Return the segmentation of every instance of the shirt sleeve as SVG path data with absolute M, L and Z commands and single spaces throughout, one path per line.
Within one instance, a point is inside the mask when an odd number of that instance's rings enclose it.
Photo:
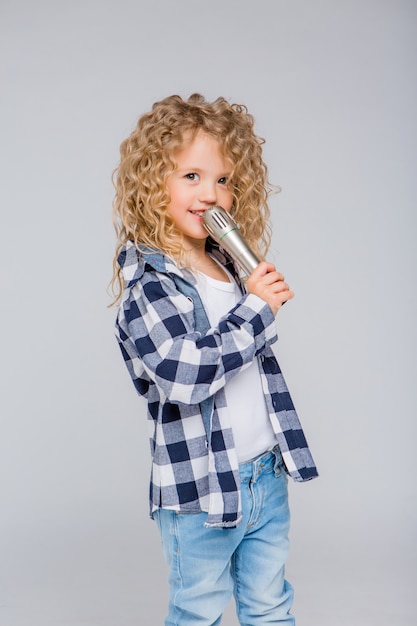
M 131 360 L 129 367 L 131 374 L 142 369 L 171 403 L 196 404 L 213 395 L 244 367 L 250 364 L 259 352 L 277 340 L 274 314 L 263 300 L 252 294 L 245 295 L 230 312 L 219 321 L 218 327 L 209 329 L 205 336 L 194 330 L 194 313 L 192 300 L 179 292 L 174 282 L 169 276 L 155 272 L 146 272 L 141 280 L 130 289 L 128 297 L 121 306 L 117 320 L 118 338 L 125 360 Z

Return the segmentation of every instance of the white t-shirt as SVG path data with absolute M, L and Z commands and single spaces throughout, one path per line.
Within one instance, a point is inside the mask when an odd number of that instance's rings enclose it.
M 239 463 L 247 461 L 271 449 L 277 444 L 267 411 L 257 359 L 255 359 L 228 382 L 225 387 L 227 405 L 230 412 L 234 440 Z M 221 317 L 228 313 L 242 297 L 240 290 L 233 278 L 229 273 L 230 282 L 219 281 L 199 272 L 196 272 L 197 286 L 210 323 L 212 327 L 217 326 Z

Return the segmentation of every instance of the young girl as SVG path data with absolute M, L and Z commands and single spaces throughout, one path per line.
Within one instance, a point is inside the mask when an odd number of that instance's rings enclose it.
M 288 626 L 296 623 L 290 613 L 293 592 L 283 573 L 288 551 L 289 516 L 287 490 L 287 474 L 297 481 L 309 480 L 318 474 L 271 345 L 276 341 L 275 314 L 294 295 L 275 266 L 263 260 L 244 284 L 232 260 L 209 236 L 202 222 L 203 212 L 216 204 L 232 214 L 239 224 L 243 236 L 258 256 L 263 259 L 269 244 L 267 169 L 262 159 L 262 140 L 254 133 L 254 121 L 244 106 L 230 104 L 222 97 L 211 103 L 196 93 L 186 101 L 177 96 L 165 98 L 139 119 L 135 131 L 121 144 L 121 160 L 116 172 L 115 220 L 118 240 L 114 277 L 120 306 L 115 327 L 121 351 L 137 392 L 147 399 L 152 461 L 150 488 L 151 516 L 157 521 L 169 570 L 170 600 L 166 626 L 217 625 L 233 592 L 239 621 L 243 625 L 281 624 Z

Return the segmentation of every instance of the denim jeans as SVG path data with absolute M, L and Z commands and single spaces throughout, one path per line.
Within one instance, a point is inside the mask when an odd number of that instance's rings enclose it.
M 256 459 L 240 465 L 243 515 L 243 521 L 236 529 L 205 528 L 206 513 L 178 514 L 174 511 L 159 509 L 155 515 L 161 534 L 165 557 L 169 565 L 170 602 L 165 626 L 219 626 L 223 612 L 233 593 L 235 598 L 237 615 L 241 626 L 259 626 L 269 624 L 279 624 L 283 626 L 294 626 L 295 620 L 290 614 L 294 590 L 284 577 L 284 568 L 288 553 L 289 510 L 288 506 L 287 477 L 283 469 L 281 453 L 277 450 L 262 455 Z

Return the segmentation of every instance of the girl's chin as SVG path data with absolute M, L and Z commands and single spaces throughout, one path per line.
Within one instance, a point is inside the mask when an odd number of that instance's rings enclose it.
M 183 236 L 183 240 L 186 245 L 187 243 L 192 247 L 199 247 L 204 246 L 205 242 L 206 241 L 208 237 L 208 233 L 205 233 L 200 236 L 196 235 L 188 235 L 184 234 Z

